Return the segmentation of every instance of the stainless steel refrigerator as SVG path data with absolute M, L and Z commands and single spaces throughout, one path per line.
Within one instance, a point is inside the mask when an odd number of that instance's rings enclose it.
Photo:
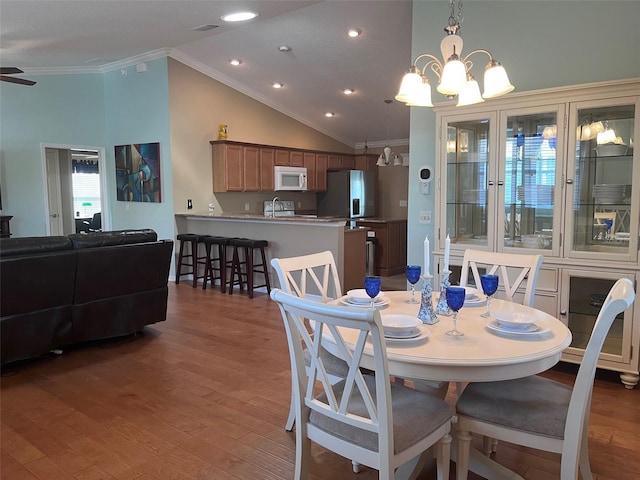
M 327 172 L 327 192 L 317 193 L 317 216 L 322 217 L 334 217 L 357 218 L 371 217 L 375 216 L 375 175 L 370 172 L 355 170 L 344 170 Z

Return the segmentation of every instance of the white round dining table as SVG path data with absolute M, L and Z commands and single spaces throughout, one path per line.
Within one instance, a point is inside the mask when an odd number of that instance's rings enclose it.
M 454 326 L 452 316 L 438 315 L 438 323 L 420 326 L 424 333 L 418 339 L 386 340 L 389 371 L 390 375 L 403 378 L 462 383 L 505 380 L 519 378 L 540 373 L 554 366 L 560 359 L 563 351 L 570 345 L 572 338 L 569 328 L 551 315 L 531 307 L 498 299 L 491 299 L 491 314 L 503 312 L 521 315 L 535 323 L 541 333 L 503 332 L 488 325 L 496 319 L 481 316 L 487 309 L 485 301 L 477 301 L 471 305 L 464 305 L 458 313 L 457 329 L 465 334 L 457 337 L 444 334 Z M 488 479 L 521 479 L 521 477 L 472 448 L 470 460 L 470 470 Z M 388 303 L 379 307 L 381 315 L 402 314 L 417 317 L 421 305 L 408 303 L 411 293 L 404 291 L 389 291 L 383 293 Z M 395 479 L 411 479 L 417 476 L 428 459 L 428 454 L 424 454 L 396 470 Z M 344 328 L 341 333 L 347 345 L 355 343 L 356 333 Z M 362 362 L 364 367 L 373 368 L 373 357 L 366 357 L 366 347 Z M 336 354 L 330 335 L 326 335 L 325 348 Z M 434 292 L 431 303 L 435 309 L 440 293 Z M 332 302 L 343 305 L 347 303 L 347 296 Z M 361 305 L 352 308 L 366 308 Z
M 493 319 L 480 317 L 486 310 L 486 302 L 478 302 L 471 306 L 463 306 L 458 313 L 457 329 L 465 334 L 458 337 L 446 335 L 446 331 L 452 329 L 453 321 L 451 316 L 438 315 L 439 321 L 432 325 L 424 325 L 428 332 L 426 337 L 413 340 L 386 340 L 390 375 L 436 381 L 469 382 L 495 381 L 525 377 L 548 370 L 560 360 L 562 353 L 571 343 L 571 332 L 563 323 L 554 317 L 537 309 L 512 302 L 494 299 L 491 303 L 491 313 L 508 312 L 522 315 L 528 319 L 533 319 L 540 330 L 547 333 L 531 334 L 500 332 L 487 326 Z M 404 314 L 417 317 L 420 304 L 409 304 L 410 293 L 403 291 L 383 292 L 390 303 L 379 308 L 382 316 L 389 314 Z M 344 330 L 343 337 L 350 344 L 350 332 Z M 439 294 L 435 292 L 432 305 L 435 307 Z M 344 304 L 344 297 L 334 303 Z

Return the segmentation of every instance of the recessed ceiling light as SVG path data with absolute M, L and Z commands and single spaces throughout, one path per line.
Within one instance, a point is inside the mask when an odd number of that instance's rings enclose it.
M 224 15 L 220 18 L 226 22 L 236 22 L 250 20 L 257 17 L 258 13 L 246 11 L 248 12 L 238 12 L 230 14 Z
M 356 92 L 355 91 L 355 90 L 351 88 L 346 88 L 342 90 L 345 95 L 350 95 Z
M 331 112 L 326 112 L 325 115 L 325 117 L 330 118 L 335 116 L 335 113 Z
M 360 29 L 354 28 L 348 30 L 347 35 L 352 38 L 356 38 L 357 37 L 362 33 Z
M 287 53 L 291 51 L 292 50 L 291 47 L 290 47 L 286 45 L 282 45 L 278 47 L 278 50 L 281 52 Z
M 242 60 L 234 58 L 229 60 L 229 63 L 234 66 L 237 66 L 242 64 Z
M 276 82 L 272 84 L 272 87 L 276 89 L 279 89 L 284 87 L 284 84 L 283 84 L 279 82 Z

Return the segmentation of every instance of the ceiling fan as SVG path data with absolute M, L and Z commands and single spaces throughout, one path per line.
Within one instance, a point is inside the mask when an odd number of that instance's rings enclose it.
M 0 81 L 4 81 L 28 86 L 32 86 L 36 84 L 35 81 L 19 78 L 8 76 L 10 75 L 24 73 L 22 70 L 16 67 L 0 67 Z

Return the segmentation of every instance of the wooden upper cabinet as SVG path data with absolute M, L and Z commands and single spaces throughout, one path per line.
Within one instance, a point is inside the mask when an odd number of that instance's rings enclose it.
M 300 151 L 296 151 L 292 150 L 289 154 L 290 166 L 301 167 L 305 166 L 304 165 L 304 156 L 303 152 Z
M 212 146 L 213 182 L 213 192 L 274 191 L 274 166 L 307 167 L 308 191 L 326 191 L 327 186 L 326 170 L 352 169 L 356 168 L 375 172 L 375 158 L 368 162 L 352 154 L 342 154 L 274 146 L 222 140 L 210 142 Z M 373 165 L 373 170 L 361 166 Z
M 378 156 L 373 154 L 360 154 L 355 156 L 355 169 L 358 170 L 368 171 L 377 174 L 378 169 L 376 164 Z
M 316 155 L 316 164 L 315 187 L 316 191 L 321 192 L 326 191 L 327 187 L 327 172 L 328 154 L 318 153 Z
M 277 149 L 275 152 L 275 165 L 280 166 L 289 166 L 290 164 L 290 152 L 289 150 L 285 150 Z
M 342 167 L 342 155 L 334 154 L 328 154 L 328 161 L 327 168 L 330 169 L 341 169 Z
M 214 144 L 212 149 L 213 177 L 213 192 L 239 191 L 243 191 L 244 187 L 243 145 L 225 144 Z
M 276 150 L 272 148 L 260 148 L 260 185 L 262 191 L 274 191 L 274 167 Z
M 330 170 L 350 170 L 355 168 L 355 156 L 348 154 L 332 154 L 328 154 L 327 168 Z
M 243 149 L 244 184 L 244 191 L 260 191 L 260 161 L 259 148 L 250 146 L 245 146 Z
M 303 156 L 303 160 L 304 166 L 307 170 L 307 191 L 317 191 L 316 180 L 316 153 L 310 152 L 304 152 Z
M 351 155 L 342 155 L 342 169 L 351 170 L 355 168 L 355 156 Z
M 275 161 L 275 165 L 280 166 L 297 166 L 301 167 L 304 166 L 304 159 L 303 152 L 289 149 L 277 149 L 276 152 Z

